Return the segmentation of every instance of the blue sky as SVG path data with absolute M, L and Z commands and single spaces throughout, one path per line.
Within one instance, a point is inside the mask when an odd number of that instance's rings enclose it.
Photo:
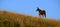
M 10 11 L 15 12 L 26 14 L 34 16 L 38 16 L 38 13 L 36 11 L 36 7 L 38 7 L 43 10 L 46 10 L 47 18 L 49 18 L 60 19 L 60 0 L 0 0 L 0 10 L 6 10 Z

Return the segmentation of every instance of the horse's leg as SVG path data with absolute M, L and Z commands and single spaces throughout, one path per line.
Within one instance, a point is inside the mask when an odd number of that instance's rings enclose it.
M 43 16 L 41 17 L 46 18 L 46 15 L 44 14 L 41 15 Z
M 44 15 L 46 19 L 46 14 L 44 14 Z
M 41 15 L 39 14 L 40 19 L 41 17 Z
M 45 16 L 43 15 L 42 15 L 43 17 Z
M 43 19 L 45 17 L 43 13 L 42 15 Z

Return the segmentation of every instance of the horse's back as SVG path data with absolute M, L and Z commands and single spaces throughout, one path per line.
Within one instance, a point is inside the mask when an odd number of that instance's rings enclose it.
M 46 13 L 45 9 L 44 11 L 43 9 L 42 12 Z

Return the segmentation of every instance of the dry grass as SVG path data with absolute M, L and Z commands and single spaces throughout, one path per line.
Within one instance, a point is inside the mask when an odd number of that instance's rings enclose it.
M 60 27 L 60 21 L 59 20 L 49 19 L 42 18 L 30 16 L 28 15 L 20 14 L 12 12 L 2 11 L 0 11 L 0 27 Z

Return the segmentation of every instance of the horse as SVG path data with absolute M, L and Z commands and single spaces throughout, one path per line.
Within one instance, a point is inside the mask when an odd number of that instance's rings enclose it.
M 46 18 L 46 11 L 44 10 L 42 10 L 37 7 L 37 10 L 35 11 L 38 11 L 40 17 L 41 15 Z

